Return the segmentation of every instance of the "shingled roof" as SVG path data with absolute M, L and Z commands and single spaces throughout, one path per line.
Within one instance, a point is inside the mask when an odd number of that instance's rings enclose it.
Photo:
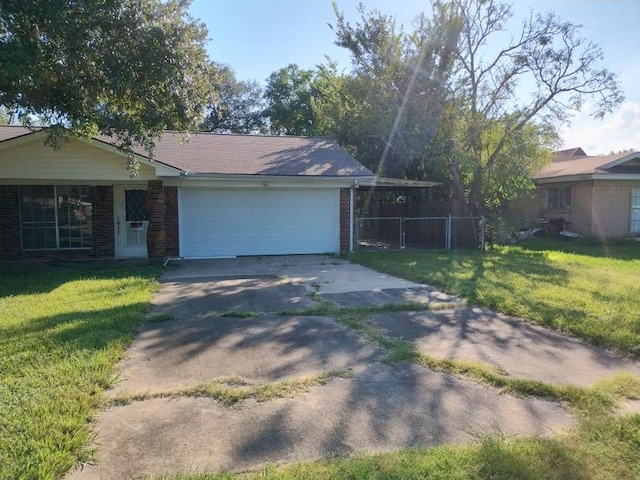
M 333 140 L 327 138 L 245 135 L 202 133 L 190 134 L 184 143 L 182 134 L 168 132 L 157 142 L 154 155 L 155 160 L 178 168 L 188 173 L 205 174 L 267 175 L 286 176 L 373 176 L 372 172 L 363 166 Z M 147 152 L 140 152 L 143 156 Z
M 588 156 L 574 153 L 562 154 L 567 151 L 561 152 L 556 152 L 553 162 L 542 169 L 533 176 L 533 180 L 538 180 L 581 175 L 607 174 L 618 173 L 640 173 L 640 152 L 627 152 L 602 156 Z M 571 149 L 572 151 L 579 150 L 583 153 L 582 149 Z
M 332 177 L 374 177 L 373 173 L 362 165 L 332 139 L 327 138 L 199 133 L 185 135 L 175 132 L 166 132 L 156 143 L 153 160 L 178 169 L 188 174 L 203 175 L 254 175 Z M 22 127 L 10 126 L 0 126 L 0 143 L 15 138 L 35 132 Z M 116 146 L 118 141 L 110 137 L 100 136 L 93 140 Z M 134 147 L 135 154 L 150 159 L 149 153 L 141 147 Z

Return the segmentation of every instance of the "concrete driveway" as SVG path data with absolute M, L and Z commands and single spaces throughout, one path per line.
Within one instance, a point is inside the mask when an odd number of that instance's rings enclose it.
M 573 339 L 489 312 L 465 307 L 458 299 L 431 288 L 384 275 L 330 256 L 297 256 L 170 263 L 162 278 L 162 289 L 154 298 L 153 315 L 173 316 L 173 320 L 144 324 L 121 367 L 122 378 L 110 397 L 135 399 L 100 413 L 96 427 L 97 462 L 73 473 L 72 478 L 136 478 L 151 474 L 254 469 L 268 462 L 289 462 L 362 452 L 372 452 L 471 440 L 484 433 L 499 431 L 509 435 L 546 435 L 565 430 L 572 424 L 572 416 L 559 404 L 535 398 L 517 398 L 473 382 L 408 364 L 391 366 L 380 362 L 385 352 L 328 316 L 306 316 L 304 309 L 316 305 L 316 297 L 341 305 L 352 306 L 410 302 L 438 304 L 444 311 L 378 313 L 370 318 L 370 324 L 391 336 L 413 340 L 419 349 L 435 356 L 476 360 L 494 364 L 512 375 L 562 383 L 586 384 L 618 371 L 640 372 L 637 364 Z M 288 382 L 317 378 L 324 373 L 328 379 L 281 398 L 262 402 L 250 398 L 229 407 L 200 393 L 197 387 L 213 382 L 227 388 L 270 388 Z

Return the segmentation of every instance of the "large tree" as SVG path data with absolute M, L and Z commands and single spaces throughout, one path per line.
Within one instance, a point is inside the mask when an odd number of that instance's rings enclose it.
M 272 133 L 282 135 L 295 135 L 308 136 L 314 134 L 314 123 L 311 99 L 313 95 L 312 86 L 314 78 L 314 71 L 301 69 L 296 64 L 291 64 L 286 67 L 280 69 L 269 76 L 267 80 L 264 95 L 266 106 L 264 114 L 268 119 Z
M 437 22 L 423 15 L 417 19 L 419 26 L 416 30 L 407 32 L 402 25 L 397 25 L 394 18 L 376 10 L 368 11 L 360 4 L 359 11 L 362 19 L 354 25 L 348 22 L 334 4 L 337 20 L 335 28 L 336 44 L 349 50 L 352 58 L 352 80 L 346 83 L 352 102 L 359 107 L 352 109 L 357 115 L 351 121 L 351 128 L 357 132 L 361 152 L 369 144 L 366 163 L 379 174 L 401 175 L 414 164 L 427 162 L 428 144 L 437 134 L 439 120 L 445 103 L 445 90 L 454 58 L 455 30 L 443 28 L 444 22 Z
M 263 106 L 262 89 L 256 81 L 241 81 L 236 78 L 232 69 L 227 65 L 213 63 L 211 67 L 211 79 L 210 83 L 212 91 L 217 92 L 213 101 L 207 108 L 207 113 L 202 126 L 202 130 L 220 133 L 240 133 L 245 134 L 262 132 L 265 128 L 265 119 L 263 115 Z
M 549 149 L 557 142 L 556 128 L 569 120 L 570 111 L 580 109 L 587 100 L 595 100 L 595 117 L 601 117 L 620 104 L 622 97 L 615 75 L 601 66 L 602 54 L 598 46 L 580 37 L 581 27 L 562 20 L 553 14 L 532 14 L 513 30 L 511 6 L 492 0 L 435 0 L 430 14 L 417 17 L 414 31 L 406 31 L 389 16 L 360 7 L 361 20 L 353 26 L 337 10 L 336 43 L 350 50 L 353 65 L 351 91 L 360 107 L 349 128 L 358 130 L 359 138 L 368 136 L 373 144 L 384 145 L 383 152 L 368 165 L 383 173 L 426 176 L 447 181 L 456 207 L 466 214 L 476 214 L 500 208 L 506 201 L 531 189 L 530 175 L 549 158 Z
M 166 129 L 189 130 L 201 121 L 208 90 L 206 73 L 208 62 L 204 48 L 207 29 L 188 14 L 189 0 L 3 0 L 0 9 L 0 104 L 14 111 L 24 123 L 35 121 L 65 128 L 82 135 L 102 133 L 117 136 L 124 147 L 135 141 L 152 150 L 153 139 Z
M 545 161 L 546 147 L 552 144 L 554 128 L 568 121 L 571 111 L 580 110 L 587 100 L 594 100 L 594 117 L 600 118 L 614 109 L 623 99 L 615 75 L 601 66 L 602 53 L 599 47 L 581 36 L 581 26 L 562 20 L 553 13 L 541 14 L 530 13 L 517 29 L 509 29 L 513 14 L 510 5 L 493 0 L 454 0 L 450 2 L 435 1 L 434 10 L 452 9 L 452 24 L 459 28 L 453 79 L 449 87 L 449 100 L 455 109 L 456 122 L 444 122 L 447 139 L 441 146 L 445 152 L 445 160 L 452 178 L 453 193 L 459 207 L 471 213 L 484 212 L 496 205 L 496 192 L 503 187 L 502 195 L 506 199 L 519 195 L 533 185 L 526 179 Z M 507 32 L 513 32 L 508 40 L 504 40 Z

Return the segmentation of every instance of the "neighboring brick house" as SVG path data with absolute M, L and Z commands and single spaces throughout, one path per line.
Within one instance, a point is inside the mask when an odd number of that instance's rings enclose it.
M 517 204 L 513 209 L 520 214 L 547 220 L 562 218 L 569 223 L 566 229 L 584 236 L 607 237 L 616 237 L 635 236 L 640 234 L 640 152 L 628 152 L 604 156 L 588 156 L 580 147 L 557 152 L 552 162 L 533 176 L 536 187 L 533 198 Z
M 132 153 L 139 165 L 138 175 L 132 178 L 127 166 L 131 156 L 114 146 L 110 138 L 72 139 L 57 150 L 45 145 L 46 130 L 33 131 L 20 127 L 0 125 L 0 259 L 54 258 L 58 257 L 91 258 L 148 257 L 154 261 L 169 257 L 206 258 L 245 255 L 332 253 L 349 250 L 353 243 L 353 194 L 358 185 L 375 185 L 376 177 L 331 139 L 275 136 L 223 135 L 207 133 L 192 134 L 185 143 L 182 135 L 168 132 L 158 141 L 152 158 L 141 148 Z

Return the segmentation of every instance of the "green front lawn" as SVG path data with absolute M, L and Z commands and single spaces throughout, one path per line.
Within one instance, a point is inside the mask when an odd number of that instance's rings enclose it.
M 93 435 L 89 421 L 99 410 L 103 390 L 113 382 L 116 364 L 148 310 L 151 294 L 158 287 L 154 279 L 160 270 L 148 267 L 90 270 L 86 267 L 26 268 L 3 269 L 0 273 L 0 479 L 46 479 L 59 478 L 77 462 L 91 453 L 86 449 Z
M 477 250 L 466 250 L 418 252 L 378 252 L 353 254 L 350 259 L 373 269 L 421 283 L 426 283 L 466 298 L 470 303 L 483 306 L 560 330 L 573 333 L 594 343 L 616 348 L 625 353 L 640 353 L 640 242 L 619 243 L 611 246 L 589 244 L 585 242 L 563 242 L 551 240 L 533 240 L 518 246 L 500 247 L 484 252 Z
M 137 327 L 145 318 L 159 269 L 148 267 L 114 267 L 97 270 L 65 266 L 40 269 L 17 269 L 0 271 L 0 479 L 39 479 L 60 478 L 77 462 L 88 458 L 93 431 L 90 421 L 103 404 L 102 391 L 113 382 L 117 364 Z M 640 316 L 637 301 L 640 297 L 640 244 L 620 245 L 610 248 L 574 243 L 535 242 L 516 247 L 501 248 L 484 253 L 473 251 L 377 253 L 357 254 L 353 259 L 373 268 L 434 285 L 467 298 L 473 302 L 579 334 L 587 338 L 629 352 L 640 342 Z M 274 467 L 238 476 L 249 479 L 403 479 L 407 478 L 512 479 L 640 479 L 640 415 L 616 417 L 609 409 L 621 397 L 640 398 L 640 385 L 636 380 L 618 379 L 588 391 L 576 391 L 573 400 L 581 424 L 567 434 L 548 439 L 505 439 L 498 436 L 483 438 L 471 446 L 447 446 L 298 464 L 284 469 Z M 329 313 L 405 361 L 423 362 L 405 344 L 386 344 L 387 339 L 378 332 L 366 330 L 367 309 L 333 309 Z M 457 375 L 477 378 L 457 365 L 425 365 Z M 201 476 L 180 475 L 170 478 L 238 478 L 231 474 Z

